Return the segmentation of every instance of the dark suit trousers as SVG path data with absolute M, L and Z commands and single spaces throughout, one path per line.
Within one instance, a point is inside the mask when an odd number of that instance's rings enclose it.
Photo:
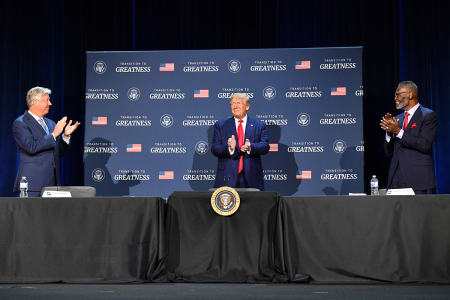
M 249 188 L 249 185 L 246 179 L 244 170 L 242 170 L 238 175 L 236 183 L 235 188 Z

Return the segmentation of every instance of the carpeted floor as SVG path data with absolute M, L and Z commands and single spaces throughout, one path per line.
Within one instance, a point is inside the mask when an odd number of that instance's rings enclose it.
M 334 284 L 324 285 L 302 284 L 186 284 L 125 284 L 121 285 L 77 284 L 0 284 L 0 300 L 12 300 L 31 299 L 35 300 L 70 299 L 203 299 L 356 299 L 360 300 L 369 299 L 450 299 L 450 285 L 408 284 L 352 285 L 338 285 Z

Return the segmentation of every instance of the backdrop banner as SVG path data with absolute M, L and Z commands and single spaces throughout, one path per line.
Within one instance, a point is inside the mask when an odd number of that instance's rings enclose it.
M 237 92 L 246 93 L 250 99 L 249 116 L 266 122 L 271 151 L 262 158 L 266 191 L 278 191 L 282 196 L 301 195 L 344 195 L 350 192 L 364 192 L 364 153 L 362 103 L 363 99 L 362 72 L 362 47 L 340 48 L 218 50 L 127 52 L 88 52 L 86 72 L 86 114 L 84 156 L 84 185 L 96 187 L 98 196 L 118 196 L 127 195 L 142 196 L 155 195 L 167 197 L 174 191 L 207 190 L 214 185 L 217 161 L 210 151 L 215 121 L 232 116 L 229 101 L 231 95 Z

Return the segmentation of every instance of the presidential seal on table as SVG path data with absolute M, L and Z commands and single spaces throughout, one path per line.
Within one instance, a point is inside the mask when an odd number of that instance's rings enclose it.
M 240 198 L 236 190 L 227 186 L 223 186 L 225 187 L 218 188 L 213 194 L 211 198 L 211 205 L 215 212 L 220 215 L 225 216 L 229 216 L 235 213 L 238 209 L 240 205 Z

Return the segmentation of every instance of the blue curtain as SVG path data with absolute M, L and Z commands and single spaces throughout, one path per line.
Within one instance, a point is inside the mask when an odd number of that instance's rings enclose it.
M 54 120 L 67 116 L 84 124 L 85 51 L 132 51 L 210 49 L 285 48 L 364 46 L 364 123 L 366 191 L 372 174 L 377 174 L 382 188 L 386 185 L 389 162 L 383 151 L 383 132 L 379 127 L 380 118 L 387 112 L 396 113 L 393 96 L 397 84 L 404 80 L 412 80 L 418 85 L 420 103 L 438 113 L 438 134 L 434 146 L 434 159 L 438 181 L 437 193 L 450 193 L 449 175 L 450 158 L 449 123 L 445 118 L 450 109 L 449 67 L 450 5 L 449 1 L 363 0 L 305 0 L 263 1 L 211 0 L 207 1 L 185 0 L 172 1 L 120 0 L 51 0 L 43 1 L 5 0 L 0 3 L 1 42 L 0 55 L 2 70 L 0 74 L 1 93 L 0 196 L 11 196 L 19 160 L 11 129 L 13 121 L 27 109 L 25 99 L 27 90 L 34 86 L 43 86 L 52 89 L 52 107 L 48 116 Z M 83 160 L 84 128 L 80 127 L 74 134 L 70 151 L 62 160 L 62 185 L 83 185 Z

